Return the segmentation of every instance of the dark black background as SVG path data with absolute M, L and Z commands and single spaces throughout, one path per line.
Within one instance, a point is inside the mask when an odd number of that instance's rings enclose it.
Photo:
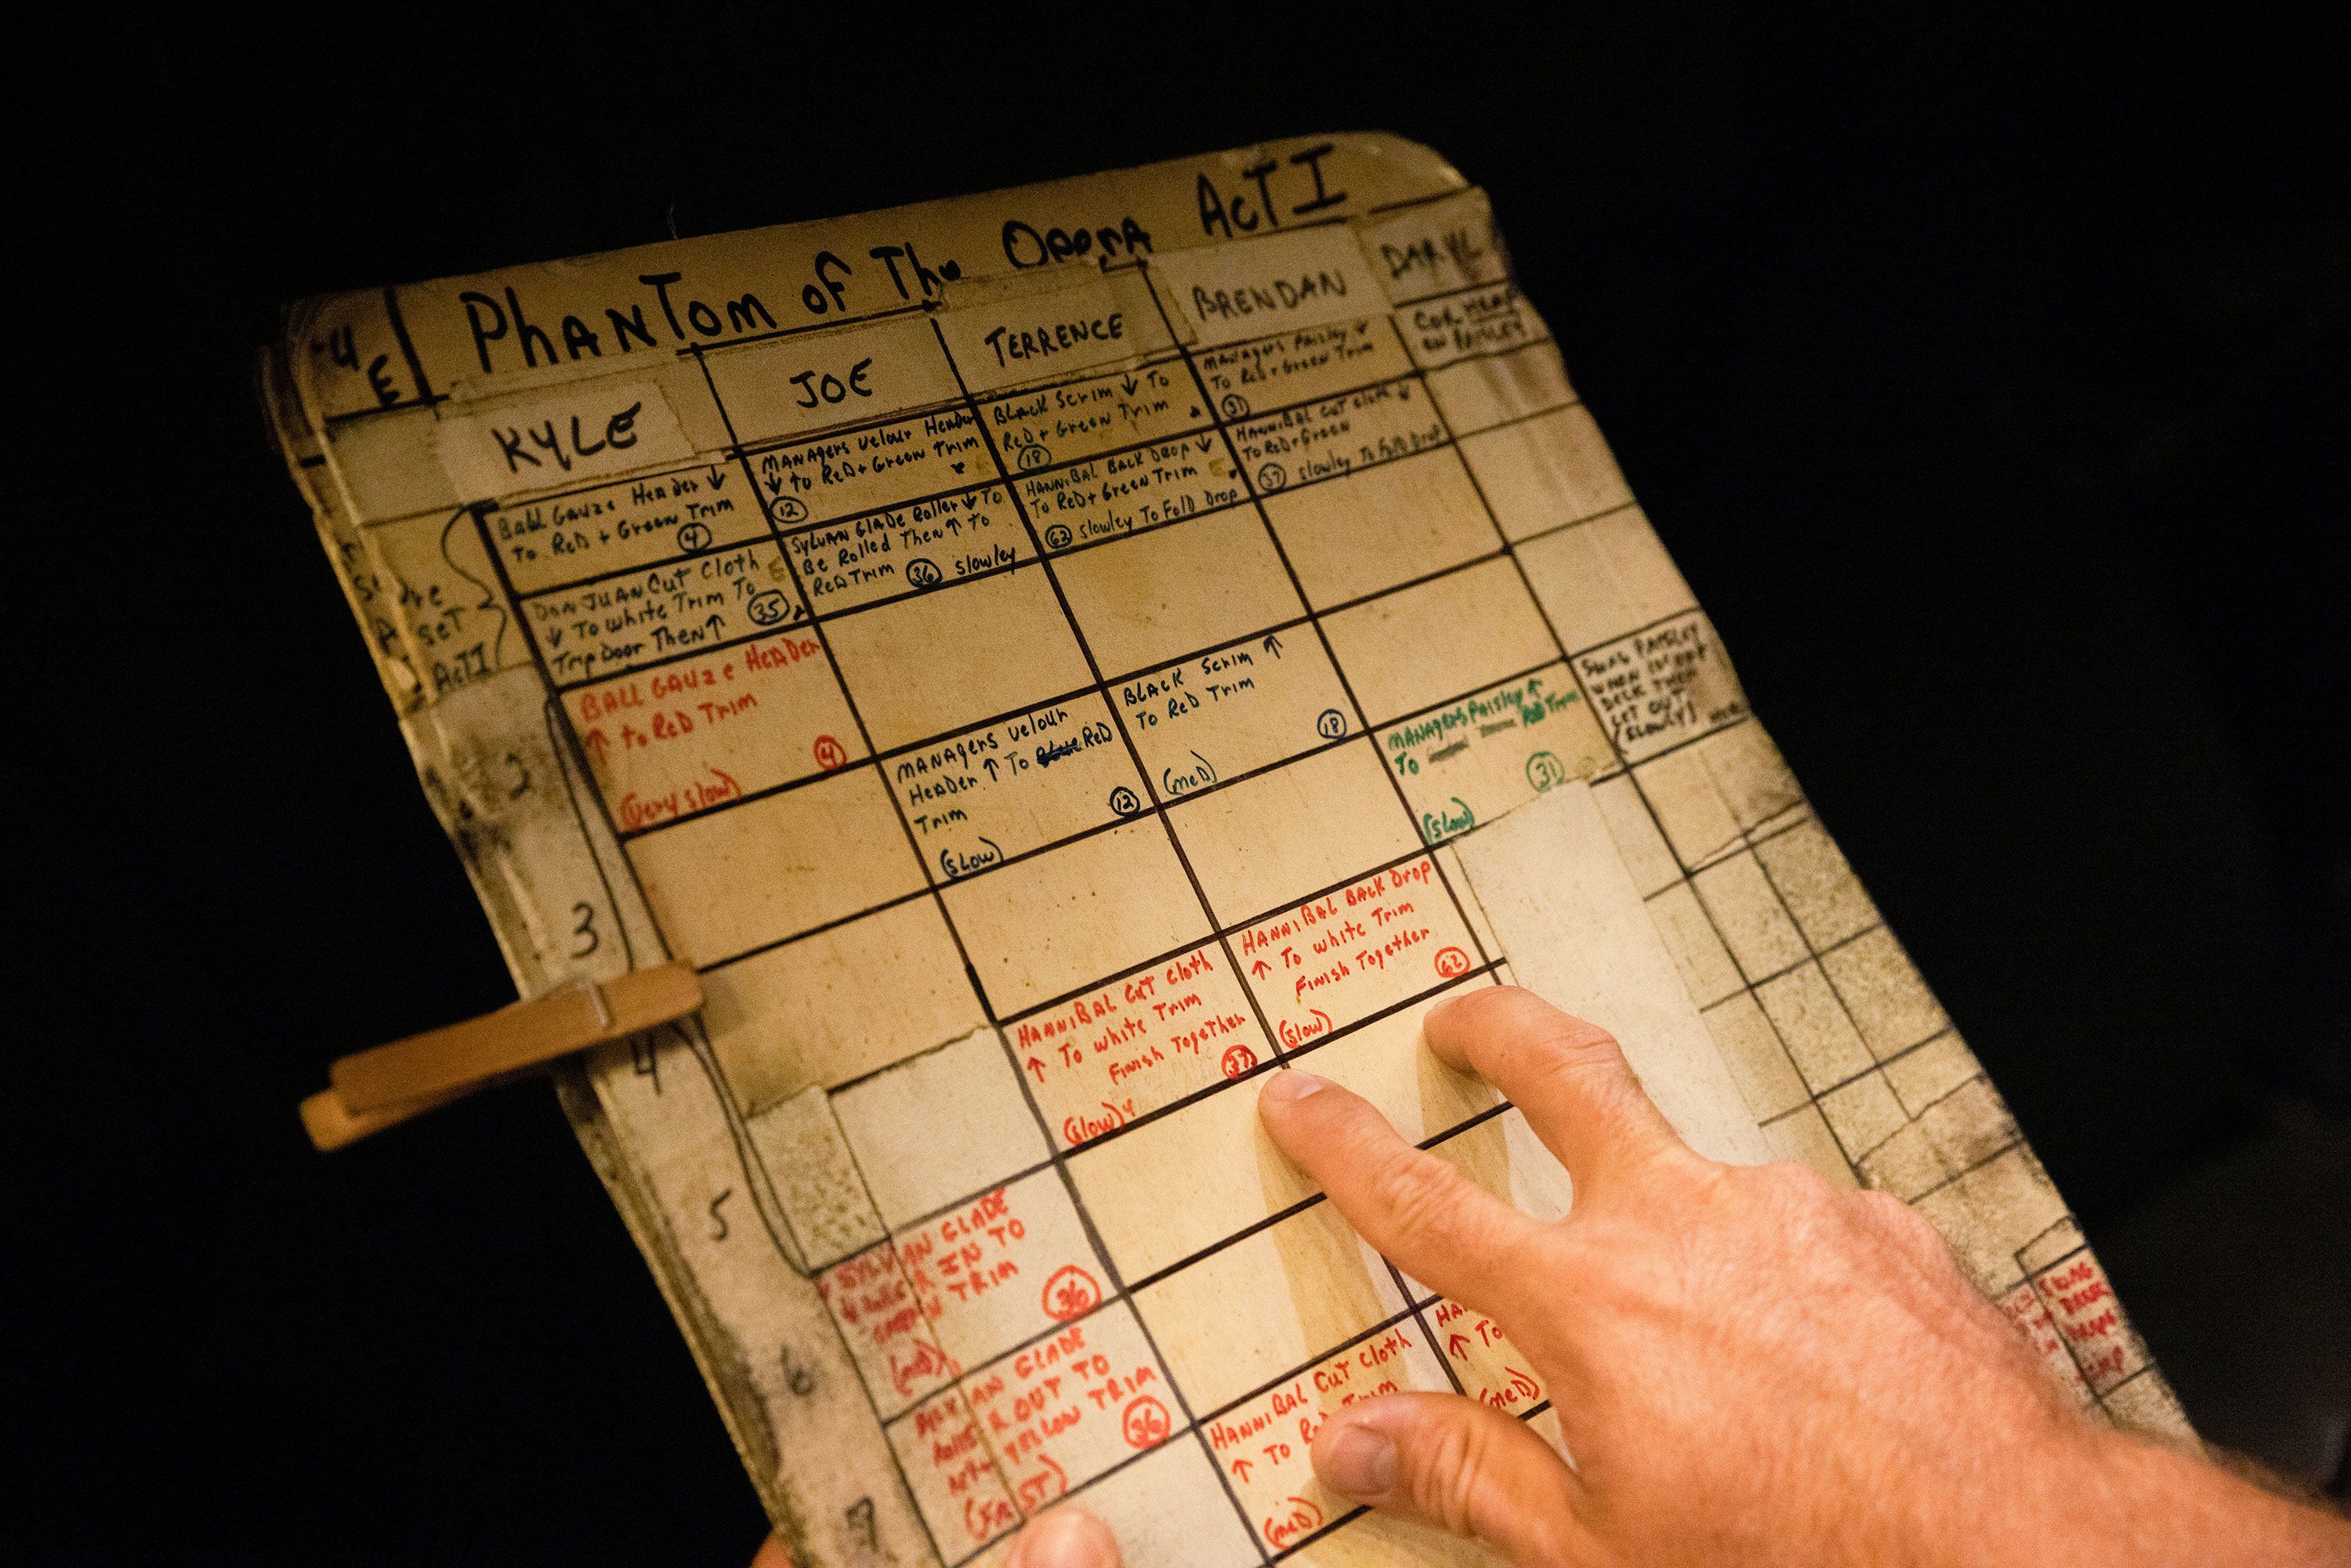
M 1388 129 L 1429 141 L 1492 192 L 1524 283 L 1813 800 L 2014 1107 L 2208 1433 L 2309 1469 L 2336 1463 L 2324 1409 L 2345 1410 L 2344 1286 L 2345 793 L 2341 779 L 2346 237 L 2341 40 L 2222 15 L 2051 21 L 2031 14 L 1557 17 L 1535 32 L 1474 6 L 1387 22 L 1317 7 L 1165 7 L 1112 31 L 1032 17 L 947 28 L 881 5 L 714 23 L 669 6 L 517 19 L 374 16 L 268 34 L 110 16 L 20 61 L 16 256 L 31 270 L 0 326 L 18 350 L 6 590 L 34 631 L 8 661 L 22 911 L 57 945 L 18 974 L 11 1269 L 42 1316 L 13 1347 L 11 1382 L 45 1398 L 20 1485 L 59 1560 L 739 1563 L 762 1531 L 754 1500 L 654 1288 L 541 1086 L 501 1090 L 330 1159 L 308 1152 L 292 1111 L 334 1055 L 511 999 L 485 924 L 428 812 L 320 549 L 256 416 L 249 357 L 293 297 L 956 193 L 1323 129 Z

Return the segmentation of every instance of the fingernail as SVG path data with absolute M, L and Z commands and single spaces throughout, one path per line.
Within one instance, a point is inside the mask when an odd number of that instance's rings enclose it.
M 1315 1469 L 1326 1486 L 1355 1500 L 1369 1502 L 1384 1499 L 1394 1483 L 1397 1460 L 1396 1447 L 1382 1431 L 1357 1425 L 1340 1427 L 1317 1452 Z
M 1293 1069 L 1282 1069 L 1269 1074 L 1264 1087 L 1261 1091 L 1261 1098 L 1285 1102 L 1295 1102 L 1330 1087 L 1329 1081 L 1311 1073 Z
M 1105 1526 L 1090 1515 L 1070 1507 L 1046 1514 L 1029 1524 L 1023 1532 L 1012 1560 L 1021 1568 L 1111 1568 L 1117 1561 L 1115 1544 Z

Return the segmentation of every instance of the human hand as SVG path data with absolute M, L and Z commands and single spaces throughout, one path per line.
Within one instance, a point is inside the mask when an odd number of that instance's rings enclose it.
M 1397 1134 L 1371 1104 L 1297 1068 L 1268 1074 L 1259 1113 L 1276 1145 L 1314 1177 L 1357 1231 L 1411 1277 L 1498 1322 L 1545 1381 L 1572 1463 L 1519 1419 L 1455 1394 L 1395 1394 L 1339 1409 L 1314 1437 L 1311 1458 L 1321 1482 L 1341 1496 L 1483 1542 L 1513 1564 L 2000 1564 L 2053 1559 L 2077 1563 L 2351 1563 L 2351 1524 L 2262 1493 L 2208 1465 L 2105 1427 L 2082 1411 L 2011 1327 L 1968 1282 L 1932 1226 L 1890 1196 L 1841 1189 L 1797 1166 L 1726 1166 L 1695 1154 L 1672 1132 L 1605 1033 L 1516 988 L 1480 988 L 1430 1010 L 1424 1038 L 1439 1059 L 1481 1076 L 1512 1100 L 1574 1181 L 1573 1212 L 1557 1225 L 1527 1218 Z M 1004 1568 L 1118 1568 L 1116 1543 L 1102 1524 L 1067 1506 L 1043 1514 L 1018 1537 Z
M 1399 1136 L 1366 1101 L 1295 1069 L 1269 1075 L 1259 1112 L 1276 1144 L 1315 1178 L 1355 1229 L 1406 1273 L 1498 1322 L 1545 1381 L 1571 1462 L 1510 1416 L 1453 1394 L 1392 1395 L 1336 1412 L 1312 1443 L 1315 1473 L 1333 1492 L 1488 1542 L 1513 1563 L 1972 1564 L 2024 1561 L 2262 1563 L 2351 1561 L 2351 1527 L 2261 1493 L 2210 1467 L 2104 1427 L 2080 1409 L 2003 1317 L 1973 1289 L 1930 1224 L 1888 1195 L 1840 1189 L 1801 1166 L 1724 1166 L 1688 1149 L 1648 1099 L 1608 1034 L 1515 988 L 1482 988 L 1431 1009 L 1424 1038 L 1440 1060 L 1482 1077 L 1513 1101 L 1574 1181 L 1573 1212 L 1558 1225 L 1533 1221 Z

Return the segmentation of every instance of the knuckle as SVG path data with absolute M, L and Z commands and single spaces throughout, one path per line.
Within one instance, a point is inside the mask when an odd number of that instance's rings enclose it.
M 1573 1060 L 1614 1065 L 1623 1062 L 1621 1044 L 1613 1034 L 1602 1027 L 1585 1020 L 1562 1014 L 1556 1019 L 1547 1033 L 1548 1043 L 1557 1051 Z
M 1918 1217 L 1908 1207 L 1882 1189 L 1870 1189 L 1855 1193 L 1854 1200 L 1866 1214 L 1881 1224 L 1907 1233 Z
M 1416 1153 L 1415 1156 L 1398 1160 L 1382 1173 L 1374 1187 L 1374 1199 L 1379 1208 L 1397 1229 L 1410 1234 L 1443 1228 L 1447 1217 L 1458 1210 L 1457 1178 L 1450 1168 L 1426 1155 Z
M 1869 1221 L 1904 1243 L 1914 1243 L 1926 1239 L 1939 1239 L 1929 1222 L 1899 1199 L 1881 1189 L 1869 1189 L 1849 1194 L 1850 1200 Z
M 1630 1071 L 1616 1040 L 1604 1030 L 1563 1016 L 1546 1021 L 1544 1027 L 1500 1044 L 1495 1053 L 1510 1062 L 1510 1078 L 1524 1085 L 1527 1092 L 1565 1091 L 1580 1101 L 1612 1102 L 1630 1086 Z
M 1825 1207 L 1834 1203 L 1841 1195 L 1841 1190 L 1811 1166 L 1790 1161 L 1779 1161 L 1752 1169 L 1756 1178 L 1768 1184 L 1774 1195 L 1784 1200 L 1810 1207 Z
M 1858 1215 L 1872 1234 L 1899 1249 L 1932 1275 L 1957 1270 L 1957 1262 L 1940 1232 L 1928 1218 L 1890 1193 L 1873 1189 L 1842 1195 L 1849 1203 L 1848 1212 Z
M 1424 1440 L 1413 1469 L 1413 1502 L 1421 1512 L 1455 1535 L 1472 1535 L 1479 1513 L 1478 1506 L 1490 1463 L 1491 1437 L 1473 1413 L 1456 1409 L 1423 1428 Z
M 1843 1203 L 1855 1195 L 1838 1186 L 1809 1166 L 1787 1161 L 1779 1161 L 1762 1166 L 1738 1168 L 1731 1178 L 1750 1201 L 1760 1202 L 1768 1211 L 1779 1217 L 1778 1223 L 1813 1229 L 1834 1228 L 1842 1223 L 1840 1217 L 1851 1213 Z
M 1941 1232 L 1925 1216 L 1888 1195 L 1886 1199 L 1887 1220 L 1898 1237 L 1927 1260 L 1956 1269 L 1956 1259 Z
M 1512 1053 L 1538 1060 L 1564 1060 L 1572 1061 L 1614 1061 L 1622 1059 L 1616 1039 L 1602 1027 L 1557 1009 L 1528 992 L 1511 993 L 1515 1004 L 1510 1010 L 1510 1026 L 1502 1042 Z

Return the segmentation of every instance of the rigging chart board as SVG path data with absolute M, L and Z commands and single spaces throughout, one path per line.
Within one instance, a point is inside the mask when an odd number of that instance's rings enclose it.
M 989 1562 L 1025 1517 L 1070 1496 L 1111 1521 L 1134 1566 L 1482 1561 L 1477 1549 L 1347 1509 L 1311 1479 L 1306 1443 L 1331 1409 L 1387 1388 L 1458 1389 L 1556 1433 L 1543 1387 L 1495 1328 L 1371 1252 L 1256 1127 L 1256 1079 L 1295 1061 L 1368 1095 L 1411 1137 L 1532 1213 L 1564 1213 L 1566 1176 L 1489 1088 L 1439 1066 L 1417 1040 L 1421 1013 L 1459 988 L 1517 982 L 1611 1028 L 1684 1135 L 1719 1158 L 1792 1158 L 1912 1202 L 2080 1395 L 2119 1424 L 2179 1434 L 2185 1425 L 2064 1207 L 1979 1067 L 1810 810 L 1512 277 L 1485 197 L 1427 148 L 1384 135 L 1296 141 L 1007 192 L 305 302 L 263 361 L 270 411 L 415 758 L 524 994 L 689 957 L 709 998 L 698 1017 L 596 1052 L 559 1080 L 567 1110 L 664 1288 L 772 1518 L 807 1563 Z

